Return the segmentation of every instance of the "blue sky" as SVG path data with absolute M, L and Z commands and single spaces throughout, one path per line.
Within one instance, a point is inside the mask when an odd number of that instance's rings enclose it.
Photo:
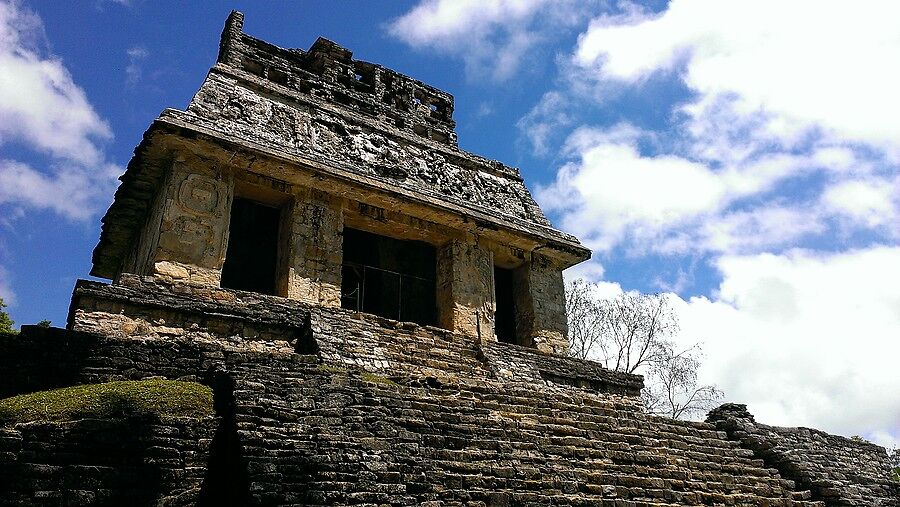
M 890 446 L 900 442 L 900 244 L 900 93 L 900 14 L 896 2 L 716 1 L 629 2 L 556 0 L 425 0 L 414 2 L 175 2 L 132 0 L 0 2 L 0 293 L 18 324 L 47 319 L 62 325 L 75 279 L 87 277 L 99 226 L 120 174 L 146 127 L 164 107 L 184 108 L 214 61 L 223 22 L 232 7 L 246 12 L 245 32 L 281 46 L 307 48 L 320 35 L 352 49 L 356 58 L 382 64 L 454 93 L 460 147 L 519 167 L 533 193 L 558 227 L 578 235 L 594 252 L 594 259 L 566 274 L 591 278 L 606 295 L 622 291 L 669 292 L 680 317 L 683 344 L 701 342 L 706 355 L 700 379 L 722 386 L 729 400 L 748 403 L 759 420 L 776 424 L 814 426 L 846 435 L 858 434 Z

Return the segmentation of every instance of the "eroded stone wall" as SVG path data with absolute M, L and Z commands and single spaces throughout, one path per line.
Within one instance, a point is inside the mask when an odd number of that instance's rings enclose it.
M 452 240 L 438 251 L 437 287 L 438 295 L 439 325 L 444 328 L 459 333 L 487 340 L 493 339 L 495 302 L 493 290 L 493 260 L 492 253 L 480 245 L 459 240 Z
M 290 223 L 290 247 L 291 255 L 288 261 L 290 267 L 287 297 L 302 301 L 326 306 L 339 307 L 341 303 L 342 232 L 343 228 L 341 203 L 337 199 L 322 192 L 310 189 L 304 189 L 297 195 L 295 208 Z
M 200 420 L 185 418 L 170 418 L 164 421 L 147 419 L 85 419 L 69 422 L 47 423 L 23 423 L 0 428 L 0 506 L 87 506 L 116 505 L 188 507 L 198 505 L 206 476 L 210 446 L 217 423 L 215 417 Z
M 877 507 L 900 507 L 900 483 L 891 478 L 891 466 L 884 448 L 861 440 L 856 440 L 809 428 L 798 427 L 778 427 L 757 423 L 743 404 L 726 404 L 710 412 L 708 420 L 727 433 L 730 438 L 750 449 L 769 466 L 778 469 L 782 475 L 795 481 L 812 492 L 813 498 L 824 501 L 826 506 Z
M 210 285 L 219 285 L 221 269 L 225 256 L 229 216 L 233 191 L 233 184 L 229 175 L 218 168 L 196 163 L 189 165 L 177 160 L 172 166 L 168 185 L 160 190 L 165 197 L 159 202 L 162 207 L 159 225 L 147 224 L 151 231 L 159 230 L 159 235 L 149 259 L 151 266 L 150 272 L 170 280 L 188 281 Z
M 534 252 L 530 261 L 514 271 L 514 289 L 517 302 L 516 309 L 517 334 L 526 339 L 526 345 L 532 346 L 543 352 L 564 355 L 568 354 L 567 324 L 565 309 L 565 291 L 561 268 L 547 257 Z
M 149 249 L 149 253 L 133 252 L 134 259 L 146 258 L 147 270 L 141 270 L 137 260 L 131 265 L 137 275 L 146 271 L 165 280 L 218 286 L 227 248 L 230 207 L 233 197 L 249 198 L 281 209 L 282 220 L 276 293 L 300 301 L 334 307 L 341 305 L 342 232 L 345 220 L 366 230 L 439 244 L 437 298 L 440 325 L 449 330 L 488 340 L 494 339 L 493 254 L 513 249 L 488 241 L 476 242 L 460 231 L 394 210 L 388 210 L 308 187 L 288 184 L 265 175 L 224 169 L 198 156 L 185 156 L 170 167 L 166 185 L 136 247 Z M 520 342 L 546 353 L 566 354 L 565 331 L 561 267 L 545 256 L 536 254 L 517 271 L 517 317 Z
M 202 287 L 170 287 L 150 278 L 112 286 L 80 282 L 74 303 L 73 334 L 97 340 L 82 368 L 82 379 L 97 380 L 150 377 L 217 379 L 216 403 L 232 444 L 224 476 L 237 479 L 214 481 L 226 494 L 209 495 L 251 505 L 427 505 L 431 506 L 588 505 L 656 506 L 693 505 L 766 505 L 774 507 L 822 507 L 801 490 L 709 424 L 680 422 L 643 415 L 634 376 L 611 372 L 589 362 L 538 354 L 531 349 L 505 344 L 481 344 L 447 331 L 378 319 L 351 319 L 352 312 L 232 291 L 211 294 Z M 315 345 L 298 354 L 301 343 Z

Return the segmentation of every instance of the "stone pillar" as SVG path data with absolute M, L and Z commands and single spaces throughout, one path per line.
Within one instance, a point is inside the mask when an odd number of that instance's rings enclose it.
M 341 307 L 341 278 L 343 221 L 342 208 L 335 198 L 321 191 L 310 189 L 302 189 L 297 196 L 288 225 L 289 242 L 288 277 L 288 287 L 287 294 L 289 298 L 324 306 Z
M 214 168 L 189 166 L 177 160 L 173 165 L 168 185 L 162 191 L 166 193 L 159 203 L 162 208 L 158 238 L 154 245 L 149 245 L 148 272 L 163 278 L 218 286 L 221 278 L 221 269 L 224 262 L 229 213 L 232 199 L 232 179 Z
M 545 353 L 564 355 L 568 354 L 567 325 L 565 309 L 565 294 L 562 270 L 551 258 L 533 252 L 531 261 L 514 271 L 514 288 L 516 292 L 516 319 L 517 335 L 523 345 L 532 346 Z
M 437 283 L 439 322 L 440 326 L 451 331 L 484 339 L 494 339 L 494 315 L 495 307 L 493 287 L 493 257 L 492 252 L 478 245 L 458 240 L 453 240 L 438 251 Z

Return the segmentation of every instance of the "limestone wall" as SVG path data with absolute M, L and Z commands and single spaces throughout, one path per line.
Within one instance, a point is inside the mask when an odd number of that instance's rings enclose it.
M 80 283 L 73 305 L 72 336 L 93 342 L 79 371 L 80 382 L 161 375 L 213 383 L 221 425 L 212 450 L 218 470 L 207 495 L 248 505 L 633 505 L 637 506 L 718 505 L 822 506 L 802 500 L 805 495 L 708 424 L 677 422 L 645 416 L 640 410 L 638 377 L 611 372 L 589 362 L 538 354 L 533 349 L 503 344 L 483 344 L 446 331 L 378 319 L 351 319 L 351 311 L 311 307 L 296 302 L 230 291 L 210 293 L 201 286 L 167 286 L 151 278 L 110 285 Z
M 132 274 L 152 274 L 164 280 L 219 286 L 229 238 L 229 219 L 232 200 L 236 197 L 248 198 L 279 208 L 282 216 L 276 290 L 278 295 L 310 303 L 333 307 L 341 306 L 342 233 L 345 221 L 374 232 L 429 242 L 439 248 L 436 285 L 439 324 L 446 329 L 486 340 L 494 340 L 494 315 L 495 311 L 493 269 L 495 258 L 522 265 L 517 271 L 517 316 L 519 341 L 546 353 L 565 354 L 567 350 L 562 264 L 550 257 L 539 253 L 532 254 L 466 234 L 450 227 L 392 210 L 375 207 L 335 194 L 220 165 L 202 156 L 179 151 L 167 171 L 166 177 L 127 263 Z
M 443 328 L 463 334 L 488 340 L 493 340 L 495 303 L 493 290 L 493 254 L 480 245 L 453 239 L 439 251 L 438 260 L 437 280 L 439 323 Z
M 220 44 L 219 63 L 261 78 L 267 87 L 283 91 L 288 90 L 321 98 L 371 118 L 376 118 L 397 130 L 452 146 L 456 146 L 455 125 L 453 118 L 454 99 L 451 94 L 379 65 L 352 59 L 351 51 L 321 37 L 307 50 L 281 48 L 243 33 L 243 13 L 233 11 L 226 21 Z
M 172 166 L 168 185 L 160 190 L 165 195 L 160 203 L 162 207 L 159 225 L 147 224 L 151 231 L 159 230 L 159 235 L 150 254 L 150 272 L 171 279 L 214 285 L 218 285 L 221 277 L 221 268 L 225 258 L 229 214 L 233 195 L 233 184 L 228 174 L 220 169 L 195 163 L 190 166 L 177 160 Z
M 67 454 L 62 442 L 91 442 L 96 425 L 51 428 L 18 426 L 0 431 L 0 472 L 17 480 L 0 482 L 0 505 L 54 505 L 52 492 L 76 481 L 83 485 L 84 505 L 99 505 L 98 495 L 136 495 L 150 490 L 120 482 L 146 463 L 175 467 L 184 496 L 167 494 L 166 498 L 197 498 L 200 506 L 231 501 L 246 505 L 425 505 L 436 506 L 595 505 L 635 506 L 722 505 L 821 507 L 828 505 L 895 505 L 876 477 L 860 473 L 852 488 L 836 488 L 824 503 L 813 500 L 816 485 L 792 480 L 734 432 L 710 423 L 681 422 L 644 415 L 639 402 L 640 377 L 608 371 L 591 362 L 537 353 L 528 347 L 478 341 L 444 330 L 375 318 L 354 319 L 353 312 L 249 293 L 126 277 L 116 286 L 80 281 L 73 302 L 70 331 L 29 328 L 20 336 L 0 336 L 0 374 L 15 370 L 23 351 L 55 346 L 60 357 L 73 357 L 72 376 L 57 380 L 77 383 L 159 376 L 202 381 L 214 386 L 219 425 L 210 451 L 214 456 L 202 482 L 197 480 L 204 467 L 177 460 L 200 456 L 198 428 L 161 429 L 162 441 L 139 439 L 126 464 L 119 448 L 101 452 L 107 461 L 86 480 L 76 479 L 94 469 L 80 468 L 87 454 Z M 828 465 L 834 476 L 857 474 L 840 454 Z M 135 442 L 135 435 L 109 430 L 103 442 Z M 807 451 L 796 454 L 813 466 L 827 462 Z M 72 458 L 73 466 L 56 467 L 48 461 Z M 809 431 L 814 441 L 832 442 L 827 435 Z M 140 477 L 170 477 L 164 468 Z M 36 374 L 54 366 L 35 362 Z
M 387 180 L 394 184 L 440 198 L 501 212 L 544 226 L 549 223 L 527 190 L 517 170 L 457 149 L 452 117 L 453 97 L 447 93 L 378 65 L 354 60 L 350 51 L 321 38 L 308 51 L 297 49 L 285 50 L 241 33 L 243 16 L 237 13 L 226 24 L 219 60 L 193 99 L 187 111 L 199 125 L 208 125 L 216 131 L 261 145 L 275 147 L 328 163 L 347 167 L 361 175 Z
M 295 208 L 290 219 L 290 257 L 287 261 L 289 268 L 287 297 L 310 303 L 334 307 L 341 307 L 341 278 L 343 214 L 341 203 L 334 197 L 324 193 L 310 189 L 303 189 L 296 198 Z
M 565 309 L 565 291 L 561 268 L 549 258 L 538 253 L 533 253 L 530 261 L 514 272 L 515 284 L 517 295 L 517 333 L 526 338 L 526 344 L 534 347 L 543 352 L 564 355 L 568 354 L 567 323 Z
M 750 449 L 768 465 L 777 469 L 786 477 L 811 490 L 814 498 L 824 501 L 827 506 L 900 507 L 900 483 L 891 478 L 891 466 L 884 448 L 867 442 L 830 434 L 816 429 L 798 427 L 779 427 L 756 423 L 753 416 L 741 404 L 726 404 L 712 411 L 708 419 L 721 430 L 726 431 L 729 437 Z
M 89 419 L 59 423 L 23 423 L 10 427 L 0 427 L 0 506 L 24 506 L 163 505 L 173 507 L 198 505 L 207 472 L 210 445 L 217 422 L 213 417 L 202 421 L 171 418 L 165 421 L 132 419 L 114 420 Z
M 75 383 L 154 376 L 198 380 L 214 385 L 220 425 L 213 447 L 219 469 L 206 476 L 219 498 L 249 505 L 645 505 L 752 505 L 820 507 L 806 486 L 788 478 L 743 443 L 710 423 L 690 423 L 645 416 L 639 406 L 640 377 L 611 372 L 590 362 L 540 354 L 527 347 L 478 341 L 443 330 L 375 318 L 353 319 L 353 312 L 307 305 L 296 301 L 199 286 L 171 286 L 153 278 L 126 278 L 114 286 L 80 281 L 74 298 L 70 332 L 27 329 L 23 336 L 0 338 L 0 373 L 12 371 L 17 351 L 41 348 L 32 341 L 59 348 L 58 355 L 80 358 L 72 368 Z M 25 464 L 14 434 L 4 430 L 14 448 L 1 458 Z M 1 489 L 0 502 L 45 505 Z M 38 476 L 18 474 L 32 482 L 15 490 L 41 491 Z M 891 505 L 884 490 L 868 489 L 883 505 Z M 853 497 L 840 488 L 830 502 Z M 874 486 L 860 480 L 856 491 Z

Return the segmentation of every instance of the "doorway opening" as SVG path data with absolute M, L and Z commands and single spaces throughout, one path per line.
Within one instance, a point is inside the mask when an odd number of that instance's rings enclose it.
M 341 307 L 397 320 L 433 326 L 436 321 L 436 286 L 435 282 L 436 250 L 432 245 L 420 241 L 400 240 L 364 231 L 345 227 L 343 235 L 342 293 Z
M 506 343 L 518 343 L 516 328 L 516 311 L 513 270 L 494 266 L 495 300 L 496 307 L 495 314 L 495 333 L 498 341 Z
M 281 209 L 247 199 L 235 197 L 232 204 L 229 231 L 229 237 L 225 260 L 222 271 L 221 287 L 273 295 L 277 295 L 277 285 L 276 280 Z

